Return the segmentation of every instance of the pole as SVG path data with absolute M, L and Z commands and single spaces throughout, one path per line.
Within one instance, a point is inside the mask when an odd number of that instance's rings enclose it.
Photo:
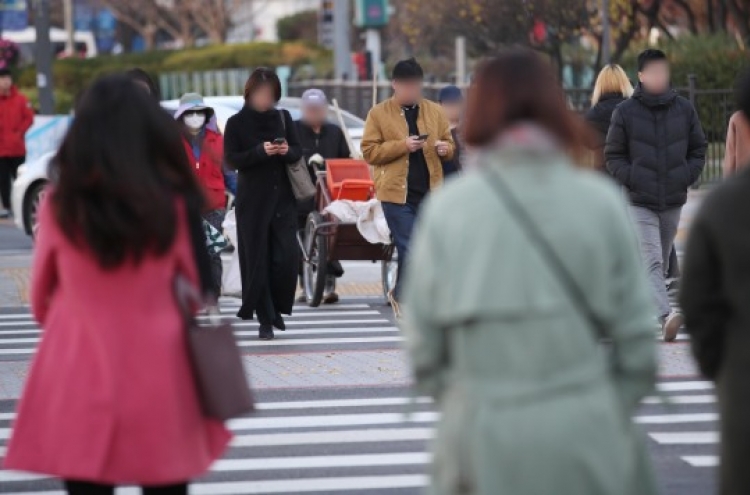
M 346 78 L 353 79 L 350 39 L 350 25 L 351 21 L 350 4 L 350 0 L 334 0 L 333 26 L 335 74 L 336 80 L 342 80 Z
M 466 68 L 466 38 L 463 36 L 458 36 L 455 41 L 456 57 L 456 83 L 459 87 L 466 83 L 467 66 Z
M 64 18 L 64 25 L 66 32 L 66 40 L 65 51 L 67 55 L 74 56 L 76 52 L 75 43 L 74 10 L 73 0 L 63 0 Z
M 610 45 L 611 45 L 610 22 L 610 13 L 609 0 L 602 0 L 602 45 L 601 49 L 602 53 L 602 61 L 604 65 L 611 63 L 611 50 Z
M 373 76 L 377 73 L 379 74 L 382 57 L 381 53 L 381 37 L 379 29 L 371 28 L 366 30 L 365 37 L 366 50 L 370 52 L 371 56 Z
M 44 115 L 49 115 L 54 114 L 54 101 L 52 71 L 52 46 L 50 40 L 50 17 L 49 0 L 35 0 L 35 12 L 36 42 L 35 46 L 36 50 L 35 56 L 37 75 L 37 83 L 39 98 L 40 113 Z

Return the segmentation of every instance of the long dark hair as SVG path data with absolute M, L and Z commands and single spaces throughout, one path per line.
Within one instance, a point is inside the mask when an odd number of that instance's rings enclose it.
M 52 198 L 56 219 L 67 238 L 76 245 L 90 249 L 103 268 L 115 268 L 130 259 L 137 263 L 148 254 L 162 255 L 172 246 L 176 231 L 176 198 L 183 198 L 191 211 L 199 211 L 203 201 L 201 191 L 188 162 L 178 126 L 159 105 L 126 75 L 112 75 L 96 80 L 84 94 L 76 109 L 76 116 L 53 162 L 57 183 Z
M 575 156 L 582 155 L 589 132 L 582 119 L 574 114 L 568 107 L 564 93 L 550 64 L 530 49 L 516 48 L 505 50 L 495 57 L 485 61 L 478 67 L 468 94 L 464 131 L 465 143 L 474 146 L 483 146 L 491 143 L 495 137 L 514 125 L 524 121 L 538 124 L 554 136 Z

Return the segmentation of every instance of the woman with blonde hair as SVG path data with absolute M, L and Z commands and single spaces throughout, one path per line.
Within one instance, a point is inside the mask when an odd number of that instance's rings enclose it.
M 596 153 L 595 164 L 596 168 L 601 170 L 605 168 L 603 149 L 610 123 L 612 114 L 617 106 L 632 95 L 633 88 L 624 70 L 618 64 L 607 64 L 600 72 L 596 80 L 591 102 L 592 106 L 584 117 L 597 132 L 596 138 L 591 147 Z

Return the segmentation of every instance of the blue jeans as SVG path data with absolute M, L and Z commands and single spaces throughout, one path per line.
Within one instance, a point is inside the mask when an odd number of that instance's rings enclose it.
M 401 290 L 403 286 L 405 267 L 407 263 L 412 232 L 417 218 L 419 207 L 418 205 L 389 203 L 383 202 L 382 206 L 387 223 L 392 235 L 394 244 L 398 252 L 398 275 L 396 284 L 393 295 L 396 300 L 400 300 Z

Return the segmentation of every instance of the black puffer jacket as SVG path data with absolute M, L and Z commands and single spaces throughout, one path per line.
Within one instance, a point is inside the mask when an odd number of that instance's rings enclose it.
M 597 169 L 603 170 L 605 166 L 604 153 L 605 140 L 610 126 L 612 115 L 616 107 L 626 99 L 621 93 L 605 93 L 600 96 L 599 100 L 594 106 L 589 109 L 585 115 L 586 120 L 597 132 L 590 147 L 596 154 L 595 159 Z
M 601 136 L 603 146 L 610 126 L 612 115 L 616 107 L 626 99 L 621 93 L 606 93 L 601 95 L 599 100 L 594 106 L 589 109 L 585 115 L 585 119 L 598 131 Z
M 697 113 L 690 102 L 671 91 L 662 95 L 652 95 L 645 93 L 639 84 L 632 98 L 620 104 L 613 114 L 605 148 L 607 168 L 617 181 L 628 188 L 632 204 L 660 211 L 684 205 L 687 199 L 687 189 L 699 179 L 705 163 L 706 139 L 700 124 Z

